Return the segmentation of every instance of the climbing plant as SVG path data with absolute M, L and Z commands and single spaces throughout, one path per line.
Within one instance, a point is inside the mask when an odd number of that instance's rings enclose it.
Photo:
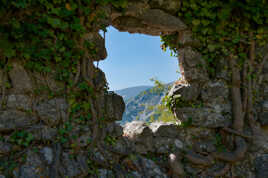
M 101 109 L 96 102 L 96 93 L 107 88 L 97 89 L 93 83 L 95 69 L 93 65 L 93 59 L 97 51 L 96 45 L 86 39 L 87 32 L 97 32 L 101 29 L 105 31 L 107 24 L 101 21 L 109 15 L 97 7 L 101 5 L 111 5 L 116 9 L 123 12 L 127 5 L 127 0 L 0 0 L 0 68 L 6 72 L 10 70 L 10 62 L 15 59 L 19 59 L 26 69 L 32 72 L 47 74 L 52 74 L 55 79 L 65 84 L 63 91 L 58 93 L 65 97 L 69 102 L 68 121 L 58 124 L 58 141 L 63 143 L 70 142 L 72 138 L 70 132 L 73 128 L 74 123 L 84 124 L 90 122 L 93 128 L 93 137 L 89 146 L 95 146 L 99 136 L 100 122 L 106 119 L 100 119 Z M 234 163 L 244 158 L 247 148 L 246 137 L 242 132 L 247 120 L 254 134 L 256 130 L 256 121 L 253 111 L 253 107 L 258 98 L 254 90 L 259 83 L 260 75 L 264 64 L 268 57 L 266 50 L 268 39 L 268 4 L 267 0 L 228 0 L 224 1 L 218 0 L 182 0 L 177 15 L 187 24 L 195 43 L 190 45 L 201 54 L 206 63 L 205 67 L 209 74 L 210 80 L 215 78 L 218 61 L 223 61 L 227 63 L 226 68 L 230 76 L 230 85 L 233 107 L 233 127 L 224 129 L 236 135 L 235 141 L 236 147 L 233 152 L 216 152 L 209 156 L 230 163 Z M 163 42 L 162 48 L 170 47 L 176 54 L 185 44 L 178 43 L 180 32 L 170 35 L 162 36 Z M 14 132 L 11 141 L 25 147 L 33 143 L 33 139 L 30 134 L 21 132 Z M 208 165 L 213 164 L 211 160 L 198 155 L 188 154 L 187 159 L 199 164 Z M 228 170 L 228 166 L 219 172 L 215 172 L 215 176 L 222 175 Z M 11 87 L 6 84 L 0 87 L 7 88 Z M 106 137 L 107 141 L 113 143 L 112 139 Z
M 224 61 L 226 64 L 225 70 L 227 70 L 230 77 L 229 80 L 232 99 L 233 121 L 232 128 L 225 129 L 229 131 L 235 129 L 237 135 L 235 141 L 237 149 L 232 152 L 214 153 L 212 157 L 228 162 L 233 163 L 243 159 L 247 150 L 247 146 L 243 132 L 246 123 L 249 123 L 253 132 L 253 135 L 257 133 L 256 120 L 253 111 L 253 107 L 257 100 L 256 89 L 260 82 L 260 75 L 263 68 L 264 64 L 268 59 L 267 47 L 268 37 L 268 2 L 265 0 L 244 0 L 240 1 L 232 0 L 223 1 L 219 0 L 207 0 L 203 1 L 193 0 L 181 1 L 181 6 L 178 10 L 178 16 L 188 25 L 189 29 L 192 33 L 192 40 L 194 43 L 190 45 L 195 50 L 202 54 L 202 58 L 206 63 L 205 67 L 209 74 L 210 79 L 215 79 L 217 71 L 217 66 L 220 61 Z M 164 49 L 168 47 L 177 53 L 180 53 L 180 49 L 185 47 L 185 44 L 180 44 L 176 38 L 180 38 L 180 33 L 162 37 Z M 210 165 L 209 160 L 200 159 L 192 155 L 187 158 L 198 164 L 202 162 Z M 215 171 L 215 176 L 224 175 L 228 170 L 228 163 L 225 168 L 217 173 Z
M 87 34 L 90 32 L 98 33 L 101 28 L 104 32 L 107 25 L 100 22 L 108 16 L 103 10 L 96 8 L 99 6 L 104 6 L 109 4 L 120 11 L 123 11 L 127 4 L 127 0 L 10 0 L 0 0 L 0 68 L 7 73 L 13 60 L 19 60 L 29 72 L 38 73 L 49 76 L 59 82 L 65 85 L 57 94 L 48 87 L 43 87 L 35 91 L 37 95 L 44 91 L 50 93 L 50 96 L 60 96 L 65 97 L 69 104 L 68 115 L 68 120 L 55 125 L 58 131 L 58 139 L 54 142 L 69 143 L 74 149 L 76 145 L 74 141 L 77 135 L 72 135 L 72 131 L 77 124 L 83 125 L 86 124 L 92 126 L 93 134 L 89 147 L 96 146 L 96 141 L 99 136 L 100 123 L 105 119 L 100 118 L 100 109 L 96 103 L 96 94 L 102 90 L 106 92 L 107 88 L 96 88 L 93 83 L 96 69 L 93 64 L 93 59 L 97 51 L 96 45 L 87 39 Z M 13 142 L 26 146 L 32 145 L 32 139 L 29 134 L 21 139 L 20 132 L 15 132 Z M 1 85 L 2 88 L 7 88 L 9 85 Z

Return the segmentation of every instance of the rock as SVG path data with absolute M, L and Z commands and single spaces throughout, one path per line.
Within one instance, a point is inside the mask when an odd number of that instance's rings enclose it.
M 32 106 L 31 107 L 32 102 L 30 98 L 28 96 L 24 95 L 19 95 L 21 94 L 15 95 L 17 94 L 12 94 L 7 96 L 7 107 L 13 109 L 20 109 L 31 112 Z
M 163 10 L 168 12 L 174 15 L 175 15 L 175 14 L 178 10 L 180 8 L 181 2 L 176 0 L 151 0 L 149 3 L 151 8 L 156 9 L 163 9 Z
M 102 154 L 99 150 L 95 149 L 91 152 L 91 160 L 94 161 L 95 164 L 100 165 L 104 167 L 108 165 L 109 165 L 109 161 L 108 159 L 110 158 L 104 157 L 106 156 Z
M 47 163 L 48 164 L 52 164 L 53 158 L 53 150 L 49 147 L 44 147 L 40 152 L 42 153 L 44 158 Z
M 87 146 L 91 141 L 92 139 L 92 135 L 90 131 L 88 132 L 87 132 L 81 135 L 78 139 L 78 146 L 83 147 Z
M 35 82 L 35 90 L 41 94 L 49 95 L 49 93 L 50 91 L 55 92 L 62 92 L 62 91 L 64 88 L 64 83 L 56 80 L 57 73 L 56 72 L 57 69 L 52 69 L 52 71 L 48 73 L 44 74 L 37 72 L 33 72 L 32 77 L 34 78 Z
M 122 97 L 112 92 L 110 92 L 106 95 L 105 96 L 105 110 L 107 114 L 106 118 L 110 121 L 117 121 L 121 120 L 125 109 L 125 105 L 124 101 Z
M 127 170 L 126 172 L 120 164 L 115 164 L 113 167 L 113 169 L 115 173 L 115 177 L 118 178 L 125 178 L 125 177 L 127 173 Z
M 268 86 L 266 84 L 263 89 L 264 91 L 264 97 L 267 101 L 268 99 Z
M 35 121 L 36 123 L 37 119 L 30 115 L 28 115 L 23 112 L 18 111 L 14 110 L 7 110 L 5 111 L 0 111 L 0 132 L 6 132 L 11 131 L 17 129 L 26 129 L 24 128 L 31 126 Z
M 103 89 L 107 84 L 104 72 L 97 68 L 98 69 L 95 69 L 94 77 L 93 82 L 95 86 L 96 89 L 99 90 Z
M 89 168 L 87 162 L 87 158 L 88 160 L 86 153 L 79 153 L 79 154 L 74 157 L 76 158 L 70 158 L 70 154 L 66 152 L 63 152 L 62 154 L 61 161 L 60 165 L 63 167 L 59 168 L 60 167 L 56 168 L 59 169 L 61 175 L 63 175 L 69 177 L 76 177 L 80 175 L 87 175 Z
M 179 58 L 179 64 L 181 73 L 187 81 L 191 83 L 196 82 L 201 83 L 205 81 L 208 81 L 208 75 L 206 69 L 203 67 L 206 66 L 206 65 L 200 53 L 196 52 L 193 48 L 189 47 L 185 47 L 185 48 L 180 49 Z
M 120 16 L 113 20 L 113 26 L 117 28 L 120 31 L 127 31 L 130 33 L 140 33 L 152 35 L 157 36 L 165 34 L 170 34 L 174 32 L 186 29 L 186 25 L 178 18 L 167 13 L 159 9 L 148 9 L 138 14 L 131 14 L 134 16 Z
M 264 101 L 262 104 L 262 110 L 264 111 L 268 111 L 268 101 Z
M 266 111 L 267 112 L 263 112 L 259 114 L 259 120 L 262 126 L 268 126 L 268 112 Z
M 166 137 L 157 137 L 153 139 L 155 140 L 154 141 L 153 144 L 155 148 L 155 152 L 161 154 L 168 153 L 175 150 L 181 149 L 183 148 L 183 144 L 180 140 L 176 139 L 174 139 Z
M 120 138 L 120 140 L 119 138 L 113 146 L 112 144 L 112 149 L 111 147 L 112 152 L 120 155 L 129 155 L 132 151 L 133 153 L 133 147 L 129 147 L 127 143 L 126 144 L 127 140 Z
M 38 103 L 34 108 L 34 109 L 38 114 L 38 115 L 41 119 L 43 121 L 48 125 L 53 126 L 51 125 L 56 125 L 62 118 L 65 122 L 67 119 L 67 113 L 68 105 L 66 101 L 64 99 L 60 98 L 55 98 L 50 100 Z
M 153 161 L 140 156 L 138 156 L 133 159 L 132 158 L 132 163 L 134 167 L 138 168 L 139 172 L 145 177 L 163 178 L 167 178 L 167 175 L 162 172 L 157 164 L 156 165 Z
M 132 139 L 136 137 L 137 135 L 141 134 L 143 130 L 147 127 L 145 123 L 146 122 L 140 121 L 131 121 L 133 122 L 126 123 L 123 128 L 123 129 L 124 136 L 126 136 Z
M 216 81 L 214 82 L 209 82 L 205 85 L 202 88 L 201 97 L 204 102 L 221 104 L 225 101 L 223 100 L 229 96 L 229 90 L 228 86 L 221 81 Z
M 191 84 L 193 85 L 187 84 L 177 84 L 175 83 L 169 92 L 168 96 L 171 97 L 175 96 L 176 95 L 180 95 L 180 98 L 184 101 L 189 101 L 196 100 L 200 93 L 200 89 L 198 84 Z
M 57 134 L 57 132 L 58 132 L 56 128 L 52 128 L 44 125 L 37 125 L 33 126 L 29 129 L 27 131 L 32 133 L 36 141 L 37 140 L 48 141 L 52 141 L 56 138 Z
M 263 154 L 265 155 L 262 155 L 256 158 L 255 161 L 256 177 L 257 178 L 263 178 L 268 177 L 268 154 Z
M 114 175 L 112 171 L 111 170 L 103 169 L 98 169 L 98 178 L 107 178 L 114 177 Z
M 35 178 L 48 177 L 49 169 L 42 161 L 42 160 L 38 154 L 34 152 L 29 150 L 27 153 L 26 163 L 19 167 L 19 169 L 15 169 L 13 173 L 15 178 Z
M 180 158 L 179 160 L 178 155 L 174 154 L 170 154 L 169 157 L 169 166 L 171 170 L 172 174 L 172 177 L 180 177 L 184 175 L 184 171 L 183 166 L 181 163 Z
M 138 153 L 145 154 L 148 152 L 152 152 L 154 151 L 153 144 L 153 134 L 151 130 L 147 127 L 142 131 L 142 133 L 141 134 L 136 136 L 135 140 L 136 140 L 135 148 Z
M 123 135 L 123 127 L 122 127 L 118 124 L 114 122 L 109 122 L 111 123 L 107 123 L 107 128 L 106 126 L 107 132 L 109 135 L 112 135 L 116 137 L 119 137 Z
M 5 154 L 9 153 L 12 149 L 12 145 L 11 144 L 0 141 L 0 156 L 1 154 Z
M 94 33 L 89 33 L 85 35 L 84 39 L 88 42 L 90 49 L 95 51 L 95 54 L 94 54 L 90 56 L 94 61 L 98 61 L 103 60 L 107 57 L 107 52 L 105 46 L 105 42 L 101 35 L 98 33 L 92 32 Z
M 0 175 L 0 178 L 7 178 L 3 175 Z
M 138 172 L 134 171 L 130 173 L 129 172 L 128 177 L 135 178 L 143 178 L 142 175 L 141 176 Z
M 7 78 L 8 77 L 4 74 L 3 70 L 0 70 L 0 93 L 2 93 L 2 87 L 5 86 L 5 82 L 8 81 Z
M 178 126 L 173 123 L 156 122 L 149 125 L 149 126 L 152 130 L 155 136 L 158 137 L 163 137 L 176 138 L 179 134 L 179 130 L 180 130 Z
M 33 89 L 33 87 L 31 79 L 29 75 L 24 68 L 22 64 L 21 64 L 17 61 L 13 61 L 11 64 L 12 67 L 8 74 L 9 74 L 10 80 L 11 78 L 12 86 L 13 88 L 15 93 L 22 93 L 28 91 L 32 91 Z
M 185 123 L 189 126 L 203 127 L 210 128 L 215 128 L 228 126 L 231 122 L 230 118 L 227 118 L 223 116 L 219 113 L 214 113 L 211 109 L 207 108 L 176 108 L 175 111 L 178 118 L 179 119 L 183 122 L 181 123 Z
M 202 142 L 197 142 L 193 144 L 193 148 L 195 152 L 202 153 L 207 152 L 205 153 L 210 153 L 216 151 L 215 143 L 211 141 L 208 141 L 202 140 Z

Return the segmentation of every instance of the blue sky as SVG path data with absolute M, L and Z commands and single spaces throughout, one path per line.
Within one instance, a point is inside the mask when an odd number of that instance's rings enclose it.
M 162 51 L 160 47 L 161 44 L 160 37 L 138 34 L 131 34 L 127 32 L 120 32 L 113 27 L 109 27 L 106 36 L 106 48 L 108 53 L 108 57 L 103 61 L 99 61 L 99 67 L 105 72 L 107 80 L 108 81 L 110 90 L 116 90 L 135 86 L 146 85 L 153 85 L 149 78 L 156 78 L 161 81 L 166 83 L 177 80 L 180 75 L 176 72 L 178 69 L 178 62 L 176 57 L 170 57 L 170 51 L 167 50 L 166 52 Z

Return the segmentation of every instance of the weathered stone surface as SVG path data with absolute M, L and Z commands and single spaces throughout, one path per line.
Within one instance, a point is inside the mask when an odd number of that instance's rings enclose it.
M 153 139 L 155 140 L 154 141 L 153 143 L 155 150 L 155 152 L 160 154 L 167 153 L 174 151 L 174 150 L 183 149 L 183 144 L 180 140 L 176 139 L 169 138 L 165 137 L 157 137 Z
M 195 51 L 190 47 L 186 47 L 180 50 L 179 56 L 178 56 L 180 60 L 179 61 L 180 71 L 181 73 L 187 81 L 192 83 L 192 82 L 196 81 L 201 82 L 208 81 L 208 76 L 207 72 L 204 67 L 206 65 L 202 59 L 201 54 Z
M 178 10 L 180 7 L 181 2 L 176 0 L 152 0 L 148 3 L 150 4 L 151 8 L 156 9 L 163 9 L 163 10 L 168 12 L 172 14 L 175 14 Z
M 0 70 L 0 93 L 2 93 L 2 89 L 4 85 L 5 87 L 5 82 L 7 81 L 7 77 L 4 73 L 3 70 Z
M 130 138 L 134 138 L 138 135 L 142 133 L 143 130 L 147 127 L 145 123 L 146 122 L 138 121 L 132 121 L 134 122 L 126 123 L 124 126 L 124 131 L 123 129 L 124 135 L 125 136 L 126 136 Z
M 48 164 L 50 165 L 53 161 L 53 152 L 52 148 L 48 147 L 44 147 L 43 150 L 42 148 L 40 152 L 43 154 L 44 159 L 47 163 Z
M 133 165 L 140 170 L 142 174 L 146 177 L 165 178 L 167 178 L 167 175 L 162 172 L 159 167 L 153 161 L 140 156 L 137 156 L 132 159 L 132 161 Z
M 265 85 L 263 89 L 264 97 L 264 98 L 268 100 L 268 85 Z
M 180 130 L 177 125 L 174 125 L 174 123 L 155 122 L 150 125 L 150 127 L 154 133 L 155 136 L 158 137 L 162 137 L 177 138 L 179 134 L 179 130 Z
M 262 126 L 268 126 L 268 112 L 267 111 L 265 112 L 260 113 L 259 118 L 259 120 Z
M 255 163 L 256 174 L 256 178 L 263 178 L 268 177 L 268 154 L 263 154 L 265 155 L 262 155 L 256 158 Z
M 107 84 L 106 85 L 106 80 L 104 72 L 99 69 L 95 69 L 95 73 L 94 73 L 95 75 L 93 81 L 95 86 L 97 90 L 103 89 L 103 86 L 104 88 Z
M 107 178 L 114 177 L 114 175 L 112 171 L 111 170 L 103 169 L 98 169 L 98 178 Z
M 92 139 L 92 135 L 90 131 L 87 132 L 81 135 L 78 139 L 78 146 L 83 147 L 87 146 L 91 141 Z
M 56 128 L 52 128 L 44 125 L 36 125 L 34 126 L 30 127 L 32 128 L 27 129 L 27 131 L 32 133 L 34 137 L 35 140 L 46 141 L 53 141 L 56 137 L 58 132 Z
M 80 153 L 75 157 L 77 158 L 70 158 L 69 153 L 63 151 L 61 159 L 61 163 L 59 163 L 63 166 L 60 170 L 60 174 L 70 177 L 75 177 L 79 175 L 87 175 L 87 173 L 89 169 L 87 162 L 87 158 L 86 154 L 82 153 Z
M 56 125 L 61 119 L 65 121 L 67 116 L 67 111 L 68 105 L 66 101 L 64 99 L 60 98 L 56 98 L 47 101 L 38 103 L 34 108 L 34 109 L 38 114 L 39 117 L 48 125 Z
M 6 154 L 10 152 L 12 148 L 12 145 L 8 143 L 3 143 L 5 142 L 0 141 L 0 154 Z
M 262 104 L 262 110 L 264 111 L 268 111 L 268 101 L 264 101 Z
M 112 135 L 116 137 L 119 137 L 123 135 L 123 127 L 122 127 L 118 124 L 114 122 L 110 123 L 108 123 L 107 126 L 107 133 Z
M 196 100 L 200 93 L 200 89 L 198 84 L 191 84 L 193 85 L 185 84 L 178 84 L 180 85 L 174 84 L 170 90 L 168 96 L 171 97 L 176 96 L 174 95 L 179 95 L 182 100 L 185 101 L 189 101 Z
M 95 50 L 95 54 L 90 56 L 94 61 L 99 61 L 105 59 L 107 56 L 107 52 L 105 46 L 105 42 L 101 35 L 98 33 L 89 33 L 83 38 L 92 46 L 90 46 L 92 50 Z
M 29 97 L 25 95 L 20 95 L 12 94 L 7 96 L 7 106 L 8 108 L 17 109 L 21 109 L 27 111 L 27 110 L 30 111 L 32 107 L 32 104 L 33 100 Z
M 216 141 L 206 141 L 202 140 L 202 142 L 198 142 L 194 143 L 193 147 L 194 151 L 195 151 L 199 153 L 205 153 L 203 152 L 210 153 L 216 151 L 215 143 L 214 142 Z
M 34 81 L 34 88 L 37 92 L 41 94 L 45 93 L 47 96 L 48 92 L 48 91 L 57 92 L 61 92 L 64 88 L 64 83 L 57 81 L 56 78 L 57 72 L 56 74 L 56 69 L 51 69 L 53 70 L 49 73 L 43 74 L 37 72 L 33 72 L 32 77 Z
M 30 115 L 28 115 L 23 112 L 22 112 L 15 110 L 9 110 L 5 111 L 0 111 L 0 132 L 13 131 L 11 130 L 19 129 L 23 129 L 30 126 L 36 122 L 37 120 L 37 119 Z
M 12 86 L 16 93 L 23 93 L 21 92 L 31 91 L 33 89 L 33 85 L 30 77 L 26 70 L 24 69 L 23 65 L 18 62 L 19 61 L 13 61 L 11 64 L 12 68 L 8 73 L 12 83 Z
M 24 164 L 18 169 L 13 172 L 15 178 L 35 178 L 48 177 L 48 167 L 43 164 L 42 160 L 38 154 L 34 152 L 29 150 L 27 153 L 26 163 Z
M 158 36 L 162 34 L 169 34 L 179 30 L 186 29 L 186 25 L 178 18 L 174 16 L 170 15 L 159 9 L 150 9 L 146 10 L 140 14 L 133 16 L 121 16 L 113 20 L 113 26 L 117 28 L 120 31 L 127 31 L 130 33 L 140 33 Z M 168 19 L 170 20 L 165 20 Z
M 213 110 L 212 110 L 208 108 L 177 108 L 176 110 L 176 114 L 178 118 L 179 119 L 183 122 L 188 123 L 193 126 L 200 127 L 215 128 L 219 127 L 223 127 L 228 126 L 231 122 L 230 118 L 223 117 L 222 115 L 218 113 L 214 113 Z
M 209 82 L 205 85 L 202 88 L 202 92 L 201 97 L 202 95 L 202 100 L 205 102 L 212 102 L 216 100 L 216 102 L 222 104 L 221 102 L 223 102 L 225 97 L 226 99 L 229 95 L 229 90 L 226 84 L 225 84 L 221 81 L 216 81 L 214 82 Z
M 111 92 L 106 95 L 105 96 L 105 113 L 108 113 L 108 115 L 106 116 L 108 120 L 113 121 L 121 120 L 125 109 L 125 105 L 122 97 L 112 92 Z

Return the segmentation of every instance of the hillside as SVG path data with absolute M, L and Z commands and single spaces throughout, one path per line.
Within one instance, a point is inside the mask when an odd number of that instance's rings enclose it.
M 138 86 L 134 87 L 131 87 L 119 90 L 117 90 L 114 92 L 122 96 L 124 100 L 125 101 L 126 101 L 131 98 L 136 96 L 141 92 L 146 90 L 150 88 L 152 88 L 152 86 Z
M 135 96 L 127 100 L 124 98 L 126 106 L 125 112 L 124 112 L 122 121 L 119 123 L 124 124 L 130 122 L 134 120 L 137 120 L 149 122 L 153 120 L 158 120 L 158 118 L 162 116 L 161 115 L 165 113 L 166 115 L 165 108 L 161 107 L 161 102 L 163 98 L 168 90 L 169 86 L 173 85 L 171 84 L 167 84 L 160 88 L 158 87 L 152 87 L 148 89 L 144 90 L 140 92 Z M 127 92 L 128 89 L 123 90 L 127 93 L 128 91 Z

